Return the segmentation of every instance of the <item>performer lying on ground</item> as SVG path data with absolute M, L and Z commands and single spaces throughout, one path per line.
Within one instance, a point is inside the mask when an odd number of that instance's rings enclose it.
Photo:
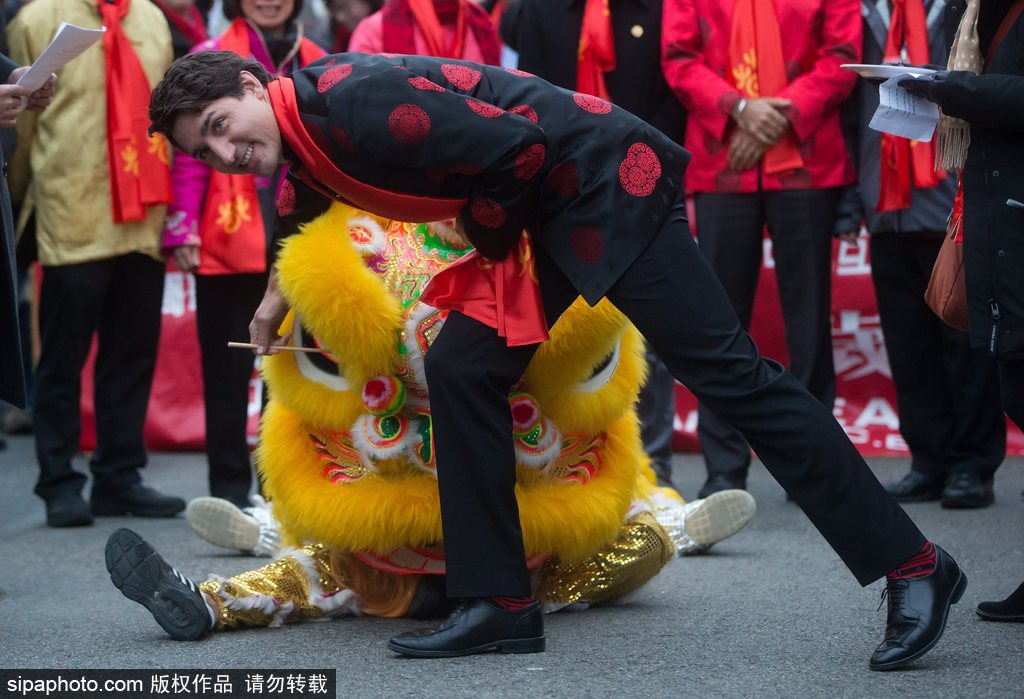
M 949 610 L 966 588 L 966 578 L 950 555 L 930 543 L 876 479 L 832 415 L 777 363 L 762 359 L 688 232 L 682 178 L 689 154 L 650 126 L 601 99 L 568 92 L 522 72 L 427 57 L 341 54 L 272 82 L 260 65 L 222 52 L 198 53 L 178 60 L 152 94 L 150 114 L 154 131 L 166 134 L 182 149 L 223 172 L 267 174 L 287 162 L 297 183 L 293 218 L 309 220 L 335 198 L 391 219 L 425 221 L 455 217 L 481 256 L 469 255 L 434 278 L 424 300 L 451 313 L 426 359 L 444 534 L 447 595 L 465 600 L 440 628 L 397 636 L 388 646 L 403 654 L 425 657 L 461 655 L 495 649 L 511 652 L 542 651 L 545 643 L 539 605 L 533 599 L 517 508 L 510 390 L 563 312 L 580 294 L 591 305 L 606 297 L 632 321 L 669 368 L 706 406 L 737 429 L 863 585 L 886 575 L 889 604 L 886 637 L 871 657 L 872 669 L 896 668 L 930 651 L 943 632 Z M 287 308 L 273 277 L 251 326 L 251 338 L 264 351 L 274 342 Z
M 109 539 L 107 563 L 114 583 L 130 598 L 145 604 L 171 636 L 189 641 L 215 630 L 355 613 L 378 616 L 437 616 L 449 608 L 443 590 L 444 557 L 440 545 L 441 521 L 431 444 L 430 406 L 422 359 L 444 323 L 443 313 L 420 302 L 420 294 L 432 276 L 470 252 L 449 226 L 381 222 L 337 203 L 286 243 L 277 263 L 279 279 L 294 312 L 287 322 L 293 345 L 310 348 L 331 347 L 331 353 L 282 352 L 264 359 L 263 367 L 271 400 L 263 422 L 257 464 L 288 543 L 312 542 L 266 566 L 228 579 L 211 578 L 194 588 L 171 571 L 135 533 L 120 529 Z M 546 611 L 583 607 L 625 594 L 652 578 L 672 556 L 733 535 L 754 513 L 753 497 L 735 489 L 686 506 L 671 488 L 658 488 L 640 443 L 635 405 L 645 369 L 640 336 L 608 301 L 593 308 L 577 301 L 552 331 L 552 340 L 535 355 L 510 400 L 515 418 L 518 499 L 533 589 Z M 189 504 L 188 519 L 203 535 L 261 551 L 275 546 L 267 528 L 236 532 L 224 524 L 246 516 L 226 500 L 203 498 Z

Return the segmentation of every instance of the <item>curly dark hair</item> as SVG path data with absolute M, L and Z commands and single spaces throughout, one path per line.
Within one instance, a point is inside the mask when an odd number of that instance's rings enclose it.
M 152 92 L 149 105 L 150 135 L 157 133 L 163 134 L 171 143 L 180 148 L 173 140 L 171 133 L 179 117 L 186 114 L 199 114 L 208 104 L 224 97 L 241 98 L 244 93 L 239 74 L 243 70 L 253 74 L 265 87 L 272 78 L 265 68 L 257 61 L 241 57 L 230 51 L 200 51 L 185 56 L 175 61 Z

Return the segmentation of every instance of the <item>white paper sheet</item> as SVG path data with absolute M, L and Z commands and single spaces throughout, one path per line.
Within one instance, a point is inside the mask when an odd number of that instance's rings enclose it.
M 868 126 L 875 130 L 922 142 L 931 142 L 940 114 L 938 105 L 930 101 L 915 97 L 897 84 L 901 79 L 912 77 L 909 73 L 889 78 L 879 86 L 880 103 Z
M 43 87 L 50 75 L 78 56 L 90 46 L 102 37 L 106 29 L 87 29 L 62 22 L 49 45 L 17 83 L 33 91 Z

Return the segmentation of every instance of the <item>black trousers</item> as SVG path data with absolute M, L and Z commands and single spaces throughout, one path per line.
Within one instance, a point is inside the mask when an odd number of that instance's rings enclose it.
M 672 449 L 675 414 L 675 381 L 666 366 L 648 346 L 644 355 L 648 369 L 648 377 L 640 392 L 637 404 L 637 413 L 640 420 L 641 436 L 644 450 L 650 459 L 659 486 L 674 487 L 672 481 Z
M 896 392 L 901 434 L 911 450 L 912 469 L 937 480 L 943 480 L 952 472 L 974 473 L 984 480 L 990 479 L 1004 458 L 1006 441 L 1005 418 L 1001 407 L 996 361 L 985 349 L 971 349 L 968 334 L 945 325 L 927 306 L 923 296 L 945 234 L 872 234 L 870 238 L 872 273 L 886 348 Z
M 1020 429 L 1024 431 L 1024 356 L 1014 355 L 1004 355 L 999 357 L 998 363 L 1002 402 L 1002 406 L 1008 416 Z
M 776 363 L 763 360 L 734 313 L 731 302 L 690 235 L 682 200 L 647 248 L 607 294 L 610 300 L 634 323 L 672 373 L 723 419 L 737 428 L 862 584 L 879 578 L 918 551 L 926 539 L 881 486 L 827 408 Z M 508 392 L 534 355 L 536 346 L 508 347 L 492 328 L 453 312 L 426 356 L 426 373 L 431 399 L 447 571 L 447 590 L 450 597 L 530 594 L 515 492 L 515 463 Z M 538 271 L 548 319 L 551 324 L 577 296 L 575 289 L 538 247 Z
M 763 231 L 766 224 L 773 243 L 774 259 L 789 359 L 789 371 L 822 403 L 831 408 L 835 397 L 835 379 L 831 341 L 831 260 L 832 236 L 839 190 L 828 188 L 733 194 L 698 193 L 695 198 L 699 246 L 722 284 L 744 329 L 749 329 L 762 259 Z M 698 407 L 698 435 L 709 475 L 720 474 L 745 480 L 750 463 L 750 449 L 739 432 L 702 402 Z
M 93 492 L 118 489 L 139 481 L 138 471 L 147 461 L 143 430 L 159 342 L 164 265 L 147 256 L 135 253 L 93 262 L 44 268 L 39 307 L 41 350 L 35 381 L 34 431 L 40 475 L 34 492 L 45 500 L 82 489 L 86 477 L 70 467 L 79 446 L 81 430 L 80 400 L 82 371 L 94 332 L 98 338 L 94 383 L 97 447 L 89 463 L 94 477 Z
M 248 497 L 253 481 L 249 446 L 247 442 L 246 429 L 254 356 L 250 351 L 227 348 L 227 341 L 245 340 L 249 335 L 248 325 L 266 290 L 267 274 L 196 275 L 196 310 L 204 389 L 206 447 L 209 487 L 211 495 L 229 500 L 242 508 L 249 505 Z

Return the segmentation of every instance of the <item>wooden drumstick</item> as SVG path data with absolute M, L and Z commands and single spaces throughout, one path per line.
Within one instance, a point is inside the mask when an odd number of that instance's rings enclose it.
M 318 348 L 303 347 L 288 345 L 270 345 L 268 349 L 274 349 L 283 351 L 313 353 L 320 353 L 323 351 Z M 251 343 L 228 341 L 227 346 L 231 348 L 258 349 L 258 345 Z

